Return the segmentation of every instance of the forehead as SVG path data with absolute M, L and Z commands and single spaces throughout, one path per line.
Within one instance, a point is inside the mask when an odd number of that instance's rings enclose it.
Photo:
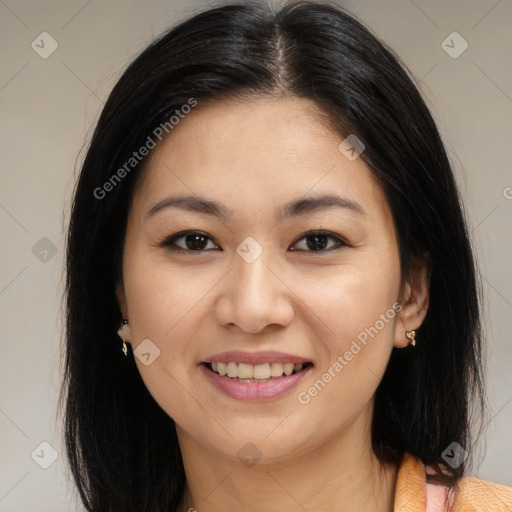
M 232 210 L 250 208 L 253 213 L 268 210 L 277 202 L 282 203 L 309 194 L 337 193 L 349 199 L 365 199 L 369 208 L 386 210 L 387 206 L 381 189 L 373 174 L 361 158 L 349 161 L 338 148 L 344 137 L 330 127 L 327 115 L 312 100 L 297 98 L 260 98 L 246 101 L 215 101 L 199 104 L 175 126 L 168 136 L 154 149 L 138 191 L 135 195 L 138 207 L 147 210 L 169 195 L 178 193 L 213 198 L 222 203 L 232 205 Z

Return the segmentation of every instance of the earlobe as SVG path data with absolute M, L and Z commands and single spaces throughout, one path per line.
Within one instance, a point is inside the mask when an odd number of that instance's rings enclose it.
M 119 328 L 117 332 L 120 338 L 125 342 L 130 342 L 131 338 L 131 334 L 130 327 L 128 324 L 128 320 L 124 319 L 123 319 Z

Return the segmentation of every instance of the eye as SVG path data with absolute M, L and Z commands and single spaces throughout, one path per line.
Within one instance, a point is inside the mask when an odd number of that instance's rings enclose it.
M 199 231 L 183 231 L 165 239 L 159 245 L 173 251 L 179 252 L 198 253 L 213 249 L 221 249 L 218 245 L 214 243 L 210 236 L 203 232 Z M 329 252 L 333 250 L 337 250 L 345 246 L 350 246 L 342 238 L 329 232 L 316 230 L 305 233 L 293 246 L 298 246 L 303 239 L 306 243 L 302 243 L 303 248 L 295 249 L 292 246 L 291 251 L 320 252 Z M 329 239 L 335 241 L 335 244 L 329 247 Z M 213 247 L 207 248 L 210 241 Z
M 174 235 L 166 239 L 158 245 L 165 247 L 171 250 L 179 252 L 203 252 L 206 248 L 209 240 L 213 240 L 205 233 L 198 231 L 186 231 Z M 212 242 L 214 246 L 213 249 L 220 247 Z M 183 240 L 182 245 L 175 242 Z
M 306 252 L 329 252 L 333 250 L 338 250 L 345 246 L 350 245 L 338 236 L 326 231 L 310 231 L 302 236 L 294 245 L 298 245 L 301 240 L 309 241 L 302 245 L 307 248 L 298 250 L 306 250 Z M 335 240 L 337 244 L 326 249 L 329 244 L 328 239 Z M 297 250 L 292 248 L 292 251 Z

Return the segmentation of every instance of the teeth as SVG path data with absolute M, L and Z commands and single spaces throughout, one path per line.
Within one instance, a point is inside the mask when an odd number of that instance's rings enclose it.
M 253 378 L 253 366 L 249 364 L 245 364 L 241 363 L 238 366 L 237 377 L 241 378 L 242 379 L 249 379 Z
M 230 362 L 228 363 L 227 364 L 227 376 L 230 377 L 238 377 L 238 373 L 237 368 L 238 365 L 234 362 Z
M 294 364 L 292 363 L 288 363 L 284 364 L 284 372 L 286 376 L 291 375 L 294 369 Z
M 274 378 L 281 378 L 283 375 L 288 376 L 295 372 L 296 373 L 302 369 L 304 365 L 300 364 L 273 362 L 254 365 L 244 363 L 226 362 L 228 363 L 218 362 L 211 362 L 212 370 L 222 376 L 227 376 L 234 379 L 246 382 L 251 382 L 255 380 L 265 382 Z
M 283 373 L 283 363 L 277 362 L 270 364 L 270 376 L 275 377 L 281 377 Z
M 262 364 L 254 365 L 253 376 L 256 379 L 266 379 L 270 378 L 270 365 L 269 363 L 266 363 Z

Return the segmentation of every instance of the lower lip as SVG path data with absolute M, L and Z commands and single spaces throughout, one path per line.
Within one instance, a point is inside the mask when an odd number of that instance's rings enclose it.
M 250 383 L 236 381 L 224 376 L 221 376 L 207 368 L 205 364 L 200 364 L 201 369 L 205 375 L 216 388 L 228 396 L 239 400 L 252 401 L 265 401 L 274 399 L 285 394 L 297 385 L 300 380 L 306 375 L 313 366 L 309 365 L 298 373 L 261 383 Z

